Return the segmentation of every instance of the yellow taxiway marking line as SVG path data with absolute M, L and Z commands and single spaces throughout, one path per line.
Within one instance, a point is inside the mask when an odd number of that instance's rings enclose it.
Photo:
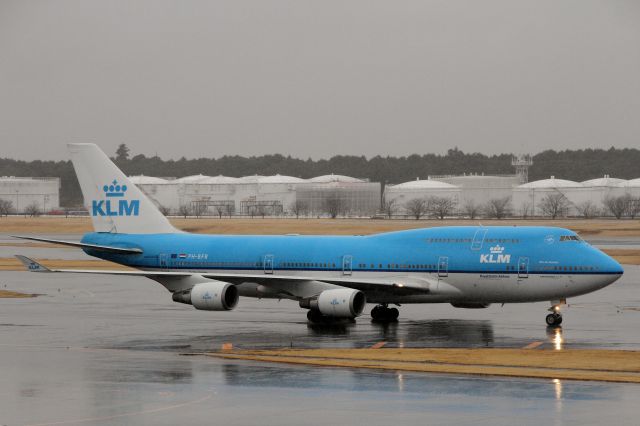
M 364 368 L 435 373 L 444 373 L 517 377 L 545 378 L 563 380 L 603 381 L 640 384 L 640 351 L 586 350 L 535 350 L 495 348 L 489 349 L 459 349 L 445 348 L 423 349 L 398 349 L 383 348 L 377 349 L 298 349 L 223 351 L 206 355 L 228 359 L 241 359 L 253 361 L 311 365 L 332 367 Z
M 542 341 L 535 341 L 523 347 L 523 349 L 533 349 L 537 348 L 543 344 L 545 343 Z
M 371 349 L 379 349 L 383 347 L 387 342 L 385 341 L 381 341 L 371 346 Z

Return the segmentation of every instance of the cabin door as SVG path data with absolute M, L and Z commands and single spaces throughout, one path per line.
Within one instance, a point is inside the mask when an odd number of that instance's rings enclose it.
M 529 274 L 529 258 L 527 257 L 520 257 L 518 263 L 518 278 L 528 278 Z
M 439 257 L 438 266 L 438 277 L 447 277 L 448 275 L 448 257 L 444 256 L 440 256 L 442 257 Z
M 484 240 L 488 230 L 485 228 L 481 228 L 476 231 L 471 245 L 471 249 L 474 250 L 479 250 L 482 248 Z
M 353 259 L 352 255 L 347 255 L 343 256 L 343 263 L 342 267 L 343 271 L 343 275 L 352 275 L 352 265 Z
M 159 255 L 159 265 L 161 269 L 168 269 L 168 256 L 166 253 L 162 253 L 160 254 Z
M 274 264 L 274 255 L 270 254 L 264 256 L 264 260 L 263 265 L 265 274 L 273 274 Z

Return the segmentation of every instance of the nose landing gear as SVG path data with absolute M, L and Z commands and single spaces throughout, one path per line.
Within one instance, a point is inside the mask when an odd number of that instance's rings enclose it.
M 562 315 L 558 313 L 552 313 L 547 315 L 545 320 L 547 325 L 550 326 L 557 326 L 561 324 L 562 322 Z
M 565 299 L 557 301 L 551 301 L 552 306 L 548 309 L 551 313 L 546 316 L 545 320 L 546 324 L 550 327 L 559 326 L 562 322 L 562 314 L 560 313 L 560 309 L 561 305 L 566 303 Z
M 393 322 L 397 321 L 399 314 L 399 310 L 396 308 L 389 308 L 387 304 L 381 304 L 374 307 L 371 312 L 372 321 L 384 323 Z

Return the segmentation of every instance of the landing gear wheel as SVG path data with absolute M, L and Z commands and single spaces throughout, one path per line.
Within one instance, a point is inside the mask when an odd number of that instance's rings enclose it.
M 561 315 L 557 313 L 552 313 L 547 315 L 545 320 L 547 325 L 550 326 L 559 326 L 562 322 L 562 315 Z
M 372 309 L 371 314 L 372 320 L 376 322 L 380 322 L 384 323 L 397 321 L 399 314 L 399 310 L 396 308 L 389 308 L 384 305 L 377 305 Z
M 351 323 L 355 323 L 355 317 L 348 317 L 346 318 L 342 317 L 338 318 L 324 315 L 320 312 L 316 310 L 310 309 L 307 313 L 307 318 L 309 323 L 317 325 L 335 325 Z
M 319 311 L 313 310 L 309 310 L 307 313 L 307 318 L 309 322 L 317 324 L 326 322 L 326 320 L 325 316 L 320 313 Z
M 388 313 L 389 321 L 394 322 L 392 321 L 397 321 L 397 320 L 399 316 L 399 310 L 396 308 L 390 308 L 389 310 L 388 308 Z

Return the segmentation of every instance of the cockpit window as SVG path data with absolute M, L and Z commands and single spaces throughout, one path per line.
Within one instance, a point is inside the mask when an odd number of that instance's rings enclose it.
M 581 241 L 583 240 L 579 237 L 575 235 L 561 235 L 560 238 L 560 242 L 567 241 Z

